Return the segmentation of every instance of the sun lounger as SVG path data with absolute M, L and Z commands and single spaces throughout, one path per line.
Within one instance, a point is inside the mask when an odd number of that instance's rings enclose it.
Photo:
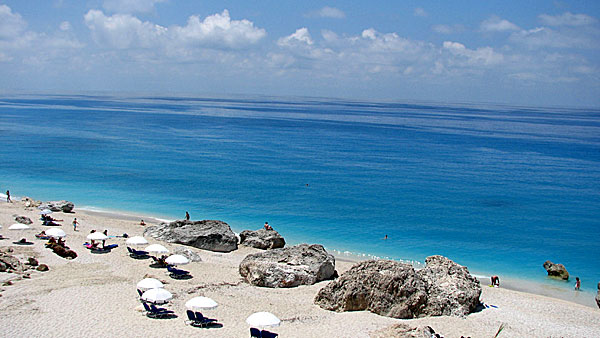
M 260 330 L 255 328 L 250 328 L 250 337 L 253 338 L 262 338 Z
M 263 330 L 261 332 L 261 337 L 264 338 L 274 338 L 278 336 L 278 335 L 279 334 L 275 333 L 269 331 Z
M 104 249 L 111 250 L 119 246 L 117 245 L 119 244 L 109 244 L 111 245 L 107 245 L 103 247 Z
M 211 322 L 209 321 L 205 321 L 201 314 L 199 319 L 194 312 L 190 310 L 187 310 L 186 313 L 188 318 L 188 322 L 187 320 L 186 323 L 196 327 L 205 327 Z
M 189 272 L 184 270 L 178 269 L 171 266 L 167 266 L 168 273 L 169 272 L 170 272 L 171 277 L 176 278 L 178 277 L 189 276 Z
M 196 320 L 204 322 L 205 324 L 209 324 L 214 322 L 218 322 L 216 321 L 218 320 L 209 318 L 203 316 L 201 312 L 195 312 Z

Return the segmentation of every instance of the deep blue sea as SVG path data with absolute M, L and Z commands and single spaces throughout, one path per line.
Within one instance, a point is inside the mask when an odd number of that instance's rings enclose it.
M 69 199 L 79 206 L 92 206 L 171 219 L 182 218 L 187 210 L 194 219 L 220 219 L 230 224 L 234 230 L 258 229 L 267 221 L 291 243 L 320 243 L 330 250 L 398 259 L 422 261 L 431 254 L 445 255 L 478 274 L 527 279 L 570 290 L 574 284 L 549 281 L 541 264 L 547 259 L 564 264 L 572 275 L 581 277 L 584 291 L 594 292 L 600 276 L 600 109 L 547 108 L 491 105 L 352 101 L 323 98 L 103 96 L 69 95 L 0 95 L 0 191 L 44 200 Z

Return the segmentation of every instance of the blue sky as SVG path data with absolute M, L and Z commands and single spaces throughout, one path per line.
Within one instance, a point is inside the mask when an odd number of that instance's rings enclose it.
M 373 100 L 426 100 L 448 102 L 488 102 L 531 105 L 600 106 L 600 1 L 282 1 L 94 0 L 0 1 L 0 90 L 6 92 L 49 92 L 53 93 L 95 91 L 206 95 L 249 94 L 337 97 Z

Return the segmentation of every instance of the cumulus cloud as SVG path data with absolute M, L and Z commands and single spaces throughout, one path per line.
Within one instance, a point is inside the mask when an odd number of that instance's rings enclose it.
M 253 23 L 247 20 L 231 20 L 228 10 L 207 17 L 202 20 L 197 16 L 191 16 L 185 26 L 164 27 L 147 21 L 143 22 L 136 17 L 128 14 L 117 14 L 109 16 L 98 10 L 91 10 L 84 17 L 86 24 L 99 44 L 121 49 L 136 48 L 163 48 L 176 47 L 181 48 L 199 46 L 210 48 L 241 48 L 255 43 L 264 37 L 267 32 L 263 29 L 255 27 Z
M 596 19 L 590 16 L 583 14 L 573 14 L 569 12 L 566 12 L 560 15 L 552 16 L 547 14 L 543 14 L 539 15 L 539 19 L 545 24 L 551 26 L 583 26 L 592 24 L 596 23 Z
M 0 62 L 6 62 L 16 60 L 20 60 L 24 62 L 28 59 L 37 59 L 45 62 L 52 59 L 68 57 L 70 51 L 83 47 L 83 44 L 76 39 L 65 32 L 45 33 L 38 33 L 33 31 L 27 30 L 27 23 L 19 13 L 13 12 L 11 8 L 5 5 L 0 5 Z
M 492 65 L 501 63 L 504 59 L 503 55 L 494 51 L 491 47 L 482 47 L 475 50 L 469 49 L 464 45 L 458 42 L 445 41 L 443 44 L 443 48 L 451 52 L 453 55 L 465 57 L 469 64 L 475 64 Z
M 103 6 L 107 11 L 117 13 L 126 13 L 130 14 L 135 13 L 144 13 L 153 12 L 155 4 L 168 1 L 166 0 L 104 0 Z
M 493 16 L 483 21 L 480 26 L 481 30 L 485 32 L 498 32 L 511 31 L 515 31 L 521 29 L 517 25 L 507 20 L 499 18 L 498 16 Z
M 11 8 L 5 5 L 0 5 L 0 39 L 3 40 L 14 39 L 24 31 L 27 27 L 27 23 L 23 19 L 20 14 L 12 12 Z
M 279 39 L 277 43 L 280 46 L 292 46 L 300 44 L 307 45 L 313 45 L 313 41 L 311 36 L 307 28 L 303 27 L 298 29 L 294 33 L 290 35 Z
M 341 10 L 337 8 L 326 6 L 317 11 L 312 12 L 306 15 L 310 17 L 332 18 L 338 19 L 342 19 L 346 17 L 345 13 Z
M 422 17 L 427 17 L 428 15 L 428 14 L 423 8 L 419 7 L 415 8 L 413 13 L 415 16 Z

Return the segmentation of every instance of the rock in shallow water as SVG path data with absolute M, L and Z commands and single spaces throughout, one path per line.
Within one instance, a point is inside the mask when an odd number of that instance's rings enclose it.
M 560 278 L 564 280 L 568 280 L 569 278 L 569 274 L 564 265 L 562 264 L 555 264 L 548 260 L 543 264 L 544 269 L 546 269 L 548 276 Z
M 277 288 L 292 287 L 303 285 L 311 285 L 323 280 L 329 279 L 335 274 L 335 258 L 326 252 L 323 246 L 317 244 L 311 245 L 305 244 L 301 244 L 296 246 L 285 248 L 274 249 L 246 256 L 239 266 L 240 275 L 249 283 L 257 286 Z
M 244 230 L 239 234 L 240 238 L 240 244 L 247 246 L 256 248 L 261 249 L 268 249 L 283 248 L 285 245 L 285 240 L 277 231 L 273 230 L 260 229 L 256 231 Z
M 478 280 L 469 274 L 467 269 L 442 256 L 431 256 L 426 259 L 427 266 L 423 269 L 417 271 L 410 265 L 388 260 L 366 261 L 357 264 L 337 279 L 320 290 L 315 298 L 315 303 L 325 309 L 341 312 L 346 311 L 368 310 L 381 315 L 396 318 L 413 318 L 446 315 L 462 316 L 471 313 L 479 304 L 479 297 L 481 293 L 481 288 Z
M 180 220 L 169 223 L 162 223 L 158 225 L 147 227 L 144 232 L 144 235 L 148 235 L 154 238 L 171 243 L 176 243 L 191 246 L 201 249 L 219 252 L 230 252 L 237 249 L 237 238 L 227 223 L 216 220 L 209 220 L 195 221 Z

